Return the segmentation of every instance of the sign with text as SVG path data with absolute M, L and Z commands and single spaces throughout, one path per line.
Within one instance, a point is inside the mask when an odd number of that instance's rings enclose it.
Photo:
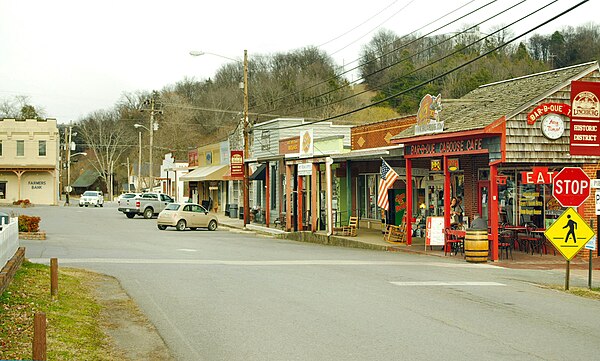
M 596 190 L 595 193 L 595 215 L 599 216 L 600 214 L 600 190 Z
M 239 177 L 243 178 L 244 176 L 243 150 L 233 150 L 231 151 L 230 152 L 230 173 L 231 177 Z
M 455 172 L 459 170 L 459 159 L 457 158 L 448 158 L 448 162 L 447 167 L 450 172 Z
M 470 138 L 428 143 L 405 145 L 404 149 L 405 155 L 414 156 L 423 156 L 425 157 L 435 155 L 454 155 L 475 154 L 484 153 L 491 149 L 500 149 L 500 141 L 499 137 L 493 138 L 484 138 L 478 137 L 476 138 Z
M 600 156 L 600 82 L 571 81 L 571 102 L 572 106 L 570 126 L 570 155 Z
M 548 171 L 548 168 L 544 167 L 533 167 L 532 171 L 525 172 L 521 172 L 522 183 L 527 184 L 552 184 L 552 176 L 554 172 Z
M 546 231 L 544 235 L 563 256 L 569 262 L 586 244 L 595 234 L 584 219 L 572 208 L 568 208 Z
M 543 103 L 538 106 L 531 111 L 527 116 L 527 125 L 533 125 L 541 117 L 549 113 L 562 114 L 567 116 L 571 116 L 571 109 L 570 105 L 561 103 Z
M 577 167 L 565 167 L 553 178 L 553 195 L 563 207 L 578 207 L 590 196 L 590 179 L 582 169 Z
M 308 176 L 312 175 L 312 163 L 302 163 L 297 165 L 297 172 L 298 176 Z
M 433 246 L 437 245 L 444 246 L 444 236 L 443 232 L 444 226 L 444 217 L 427 217 L 426 224 L 426 246 Z

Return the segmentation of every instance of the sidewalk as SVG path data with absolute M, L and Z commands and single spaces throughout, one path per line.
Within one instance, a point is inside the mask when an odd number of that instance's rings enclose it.
M 236 218 L 231 218 L 223 216 L 219 216 L 220 225 L 230 228 L 280 237 L 292 240 L 338 246 L 393 252 L 402 252 L 425 255 L 436 257 L 448 257 L 460 261 L 464 261 L 462 254 L 452 255 L 445 255 L 440 246 L 426 247 L 424 239 L 413 237 L 413 243 L 410 247 L 403 243 L 389 243 L 385 241 L 380 230 L 368 229 L 359 229 L 356 237 L 335 235 L 328 237 L 323 230 L 315 233 L 307 232 L 285 232 L 279 228 L 255 224 L 249 224 L 244 230 L 243 220 Z M 489 262 L 489 264 L 507 268 L 530 269 L 565 269 L 566 260 L 559 254 L 554 255 L 550 249 L 548 254 L 531 254 L 513 250 L 513 259 L 502 259 L 496 262 Z M 571 262 L 571 269 L 576 270 L 587 270 L 589 266 L 588 260 L 577 256 Z M 596 259 L 594 263 L 594 270 L 600 270 L 600 262 Z

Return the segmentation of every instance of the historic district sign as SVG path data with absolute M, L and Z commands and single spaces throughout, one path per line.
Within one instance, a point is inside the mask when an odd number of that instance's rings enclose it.
M 563 256 L 569 262 L 586 244 L 595 234 L 594 232 L 580 215 L 572 208 L 568 208 L 546 231 L 544 235 Z
M 563 207 L 578 207 L 590 196 L 591 183 L 590 179 L 582 169 L 577 167 L 564 167 L 557 175 L 553 177 L 553 195 Z
M 571 100 L 572 108 L 570 126 L 570 155 L 600 156 L 600 82 L 571 81 Z

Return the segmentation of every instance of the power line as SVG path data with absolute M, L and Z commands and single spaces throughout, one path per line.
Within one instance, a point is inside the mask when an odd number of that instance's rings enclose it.
M 500 49 L 551 22 L 589 1 L 590 0 L 584 0 L 570 8 L 556 15 L 540 24 L 517 36 L 470 60 L 443 73 L 418 84 L 407 89 L 403 90 L 371 104 L 337 115 L 316 121 L 310 122 L 304 124 L 275 128 L 271 128 L 272 130 L 289 129 L 313 124 L 331 120 L 358 112 L 387 101 L 391 99 L 417 89 L 429 83 L 442 78 Z
M 393 49 L 365 63 L 342 72 L 338 75 L 334 76 L 322 81 L 278 98 L 272 101 L 276 102 L 301 93 L 302 92 L 337 79 L 341 76 L 354 70 L 358 69 L 362 66 L 378 60 L 391 53 L 402 49 L 417 41 L 421 40 L 435 32 L 451 25 L 479 11 L 497 1 L 498 0 L 493 0 L 489 2 L 439 27 L 399 47 Z M 396 39 L 399 41 L 416 33 L 426 27 L 437 22 L 442 19 L 464 8 L 475 0 L 473 0 L 447 13 L 433 21 L 417 29 L 410 33 L 403 36 L 399 39 Z M 275 108 L 268 111 L 272 111 L 282 109 L 283 107 Z M 360 60 L 360 58 L 348 63 L 351 64 Z M 252 108 L 260 107 L 268 103 L 264 103 Z M 391 45 L 394 42 L 391 42 L 385 45 Z
M 438 46 L 468 32 L 482 24 L 508 11 L 525 2 L 527 0 L 522 1 L 486 19 L 481 22 L 466 29 L 454 35 L 428 47 L 412 55 L 408 56 L 368 74 L 361 79 L 368 77 L 390 68 L 437 47 Z M 477 40 L 438 59 L 402 75 L 401 79 L 416 73 L 425 68 L 440 62 L 458 53 L 460 53 L 472 46 L 502 31 L 549 6 L 559 0 L 555 0 L 519 19 Z M 314 107 L 304 111 L 309 112 L 353 98 L 372 90 L 374 89 L 368 89 L 329 103 Z M 305 100 L 309 101 L 328 94 L 343 88 L 343 86 Z M 380 89 L 384 86 L 399 80 L 394 79 L 379 85 L 376 89 Z M 299 112 L 294 113 L 287 113 L 286 116 L 299 114 Z
M 396 3 L 399 1 L 395 0 L 384 8 L 364 21 L 358 25 L 345 32 L 338 36 L 321 44 L 316 47 L 320 48 L 342 37 L 355 30 L 366 23 L 382 13 L 386 10 L 391 7 Z

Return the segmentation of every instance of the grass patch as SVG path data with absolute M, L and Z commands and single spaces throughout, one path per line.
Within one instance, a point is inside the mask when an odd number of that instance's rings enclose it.
M 108 337 L 102 330 L 100 322 L 101 307 L 94 299 L 86 282 L 95 276 L 91 273 L 81 270 L 59 268 L 59 292 L 58 299 L 53 301 L 50 295 L 50 270 L 48 266 L 25 261 L 10 286 L 0 297 L 0 359 L 32 359 L 33 321 L 35 312 L 45 312 L 47 320 L 47 356 L 49 360 L 113 360 L 122 359 L 111 345 Z
M 598 300 L 600 300 L 600 288 L 596 288 L 592 287 L 591 289 L 587 288 L 575 287 L 569 287 L 569 290 L 565 290 L 564 286 L 546 286 L 545 288 L 553 289 L 554 290 L 561 291 L 578 296 Z

